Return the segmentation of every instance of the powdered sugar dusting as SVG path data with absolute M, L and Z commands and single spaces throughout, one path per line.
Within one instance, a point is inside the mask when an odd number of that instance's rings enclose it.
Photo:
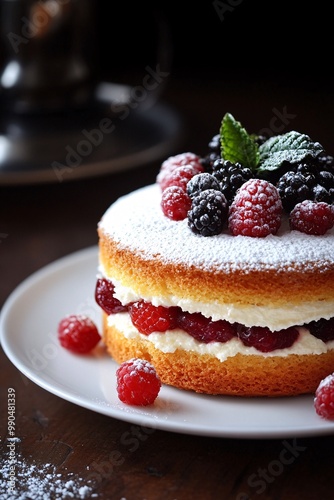
M 53 465 L 48 463 L 44 464 L 28 462 L 21 454 L 16 453 L 14 460 L 6 454 L 3 454 L 0 460 L 0 494 L 1 500 L 60 500 L 73 499 L 77 500 L 98 498 L 98 494 L 94 493 L 92 487 L 84 482 L 85 480 L 71 473 L 57 473 L 56 469 Z
M 132 376 L 136 376 L 138 373 L 143 372 L 148 373 L 155 374 L 155 370 L 152 364 L 147 361 L 147 360 L 139 358 L 132 358 L 125 363 L 130 367 L 131 367 L 131 370 L 129 374 Z
M 333 373 L 331 374 L 330 374 L 326 377 L 319 383 L 318 390 L 320 390 L 324 387 L 333 385 L 334 388 L 334 373 Z
M 226 228 L 221 234 L 205 238 L 195 234 L 188 228 L 187 220 L 173 221 L 164 216 L 160 207 L 161 191 L 157 183 L 140 189 L 120 198 L 104 214 L 99 224 L 101 228 L 123 247 L 140 254 L 146 259 L 159 258 L 163 261 L 188 265 L 192 264 L 206 270 L 215 268 L 224 272 L 262 270 L 276 269 L 277 271 L 317 269 L 321 272 L 334 266 L 334 229 L 320 237 L 289 230 L 287 220 L 283 222 L 277 234 L 261 238 L 254 238 L 243 236 L 232 236 Z

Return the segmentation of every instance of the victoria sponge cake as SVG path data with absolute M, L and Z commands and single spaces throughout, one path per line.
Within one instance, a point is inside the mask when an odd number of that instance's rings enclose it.
M 200 393 L 242 396 L 290 396 L 314 392 L 322 379 L 334 371 L 334 162 L 318 142 L 313 142 L 308 135 L 293 131 L 278 136 L 264 137 L 249 133 L 230 113 L 225 113 L 218 134 L 211 139 L 206 155 L 184 152 L 167 158 L 160 167 L 154 184 L 143 187 L 116 200 L 102 216 L 98 224 L 99 260 L 95 297 L 103 315 L 103 339 L 110 354 L 119 364 L 133 357 L 146 359 L 153 364 L 162 382 L 175 387 Z

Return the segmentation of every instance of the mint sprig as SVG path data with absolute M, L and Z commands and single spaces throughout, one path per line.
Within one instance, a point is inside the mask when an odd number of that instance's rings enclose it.
M 226 113 L 223 118 L 220 131 L 221 145 L 221 157 L 236 164 L 238 162 L 246 166 L 252 170 L 255 170 L 259 160 L 259 156 L 258 145 L 252 138 L 241 124 L 240 122 L 236 121 L 232 114 Z
M 258 172 L 272 171 L 276 170 L 282 166 L 283 162 L 288 162 L 291 164 L 299 163 L 305 161 L 306 159 L 313 158 L 324 152 L 323 147 L 317 142 L 313 142 L 308 135 L 293 131 L 291 131 L 282 135 L 274 136 L 269 139 L 259 147 L 260 161 L 258 168 Z
M 324 149 L 319 142 L 312 141 L 308 135 L 293 131 L 288 132 L 284 134 L 271 137 L 259 147 L 255 139 L 256 136 L 248 134 L 245 128 L 230 113 L 226 113 L 221 123 L 220 133 L 221 157 L 234 163 L 238 162 L 258 174 L 264 174 L 267 172 L 272 172 L 280 168 L 284 162 L 288 162 L 292 164 L 299 163 L 311 158 L 315 158 L 319 155 L 324 153 Z

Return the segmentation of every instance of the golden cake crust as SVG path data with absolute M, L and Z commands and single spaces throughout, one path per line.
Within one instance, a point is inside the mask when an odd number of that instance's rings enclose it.
M 110 355 L 119 363 L 135 357 L 139 357 L 150 361 L 155 367 L 163 383 L 179 388 L 207 394 L 251 397 L 260 396 L 274 397 L 281 396 L 291 396 L 303 394 L 314 393 L 321 380 L 330 373 L 334 371 L 334 350 L 318 355 L 300 355 L 294 354 L 284 357 L 253 355 L 246 355 L 238 354 L 222 362 L 210 355 L 200 355 L 196 353 L 177 350 L 173 353 L 165 353 L 159 350 L 149 341 L 140 337 L 133 339 L 128 339 L 114 327 L 108 326 L 105 315 L 103 339 Z
M 329 319 L 334 316 L 334 277 L 333 230 L 323 237 L 309 236 L 283 228 L 277 235 L 260 238 L 235 237 L 224 232 L 216 237 L 207 238 L 192 234 L 185 221 L 172 221 L 163 216 L 160 204 L 161 194 L 157 186 L 150 186 L 124 196 L 109 208 L 98 225 L 100 270 L 107 279 L 118 282 L 119 289 L 131 291 L 129 301 L 142 299 L 165 304 L 181 305 L 182 309 L 189 312 L 203 312 L 204 316 L 214 317 L 211 311 L 216 311 L 219 318 L 249 326 L 266 326 L 274 330 L 306 324 L 321 318 Z M 284 355 L 246 354 L 239 352 L 223 361 L 212 355 L 179 348 L 174 352 L 165 353 L 148 340 L 139 335 L 129 338 L 120 326 L 110 326 L 104 321 L 104 341 L 111 356 L 119 363 L 133 357 L 141 357 L 153 362 L 163 383 L 201 393 L 246 396 L 290 396 L 314 392 L 320 381 L 334 370 L 334 349 L 314 351 L 308 346 L 304 355 L 299 351 Z
M 166 262 L 157 255 L 154 259 L 150 259 L 124 247 L 113 239 L 99 227 L 99 258 L 107 276 L 112 277 L 121 282 L 123 286 L 127 286 L 135 290 L 141 296 L 159 296 L 174 295 L 180 297 L 186 297 L 192 300 L 202 302 L 210 302 L 277 307 L 284 305 L 300 304 L 309 301 L 323 301 L 334 300 L 334 267 L 321 272 L 320 264 L 314 269 L 310 268 L 306 270 L 290 269 L 284 272 L 273 270 L 253 270 L 245 272 L 238 270 L 227 273 L 216 270 L 213 265 L 211 270 L 204 270 L 197 267 L 174 262 Z

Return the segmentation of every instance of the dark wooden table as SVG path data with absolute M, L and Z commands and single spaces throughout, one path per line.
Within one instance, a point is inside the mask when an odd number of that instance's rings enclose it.
M 157 430 L 152 431 L 90 411 L 51 394 L 23 376 L 1 350 L 0 373 L 1 386 L 0 423 L 2 472 L 8 472 L 11 451 L 15 450 L 17 462 L 15 472 L 17 492 L 30 491 L 28 496 L 9 496 L 5 481 L 1 479 L 0 498 L 50 499 L 57 498 L 91 498 L 121 500 L 213 500 L 222 499 L 245 500 L 250 498 L 296 500 L 333 499 L 334 483 L 334 435 L 275 439 L 247 439 L 203 437 Z M 160 161 L 128 171 L 80 180 L 39 185 L 0 186 L 0 306 L 23 279 L 49 263 L 72 252 L 97 244 L 96 224 L 103 212 L 120 195 L 155 180 Z M 322 86 L 300 87 L 300 83 L 259 81 L 239 83 L 212 78 L 210 84 L 204 77 L 200 80 L 180 78 L 171 81 L 163 98 L 181 114 L 187 134 L 175 153 L 190 150 L 203 154 L 209 139 L 218 131 L 222 115 L 228 110 L 252 132 L 268 127 L 277 132 L 293 128 L 309 134 L 333 152 L 333 91 Z M 7 396 L 15 389 L 15 446 L 9 447 Z M 290 450 L 289 461 L 281 461 L 286 448 Z M 85 488 L 89 479 L 95 479 L 91 489 Z M 42 478 L 50 472 L 43 487 Z

